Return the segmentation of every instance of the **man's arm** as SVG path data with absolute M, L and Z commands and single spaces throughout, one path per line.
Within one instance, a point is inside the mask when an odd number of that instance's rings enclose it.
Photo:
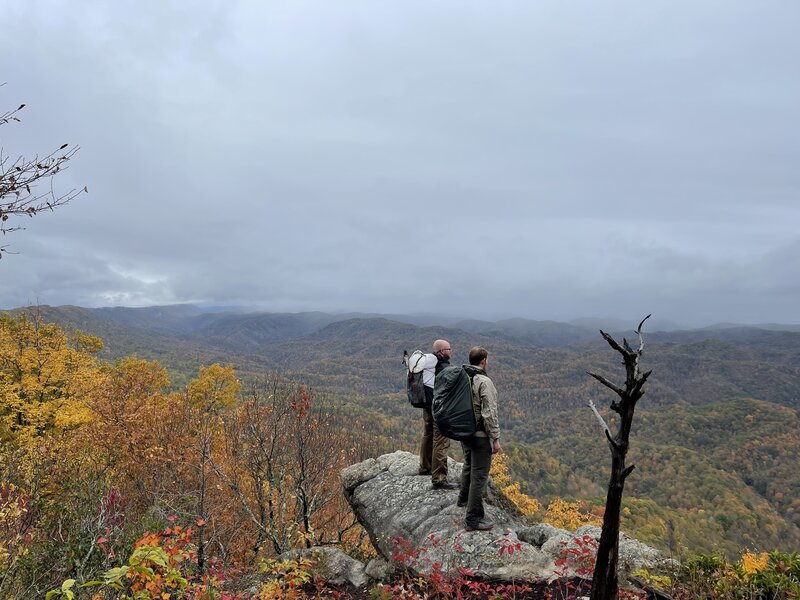
M 425 386 L 432 388 L 434 387 L 435 379 L 435 370 L 438 360 L 435 354 L 426 353 L 420 363 L 423 368 L 423 382 Z
M 432 353 L 426 353 L 423 358 L 422 363 L 425 369 L 435 369 L 438 362 L 438 359 L 436 355 Z
M 497 406 L 497 399 L 498 395 L 493 382 L 487 378 L 481 381 L 479 388 L 479 394 L 481 401 L 481 416 L 483 420 L 485 431 L 491 440 L 493 453 L 498 453 L 501 449 L 499 440 L 500 434 L 500 430 Z

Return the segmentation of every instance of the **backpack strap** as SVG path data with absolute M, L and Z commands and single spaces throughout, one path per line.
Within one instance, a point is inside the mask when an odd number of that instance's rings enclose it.
M 409 370 L 413 372 L 414 371 L 416 370 L 418 364 L 421 360 L 425 358 L 425 354 L 424 353 L 420 353 L 413 366 L 413 368 L 409 363 Z

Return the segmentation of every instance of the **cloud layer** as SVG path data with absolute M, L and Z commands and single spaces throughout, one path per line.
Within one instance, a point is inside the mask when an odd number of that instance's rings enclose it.
M 728 320 L 797 322 L 800 303 L 800 119 L 800 79 L 796 75 L 798 4 L 781 2 L 562 3 L 364 2 L 46 2 L 11 0 L 4 32 L 3 107 L 27 102 L 23 123 L 1 127 L 6 154 L 34 154 L 68 141 L 83 147 L 71 168 L 56 179 L 57 187 L 89 186 L 91 192 L 57 213 L 30 220 L 28 229 L 6 239 L 19 254 L 2 259 L 1 307 L 33 302 L 95 306 L 194 302 L 245 304 L 276 310 L 355 310 L 450 313 L 462 316 L 556 318 L 603 315 L 636 319 L 649 312 L 688 324 Z

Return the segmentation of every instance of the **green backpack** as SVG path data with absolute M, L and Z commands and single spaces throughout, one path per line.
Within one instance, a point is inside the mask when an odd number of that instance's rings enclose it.
M 477 432 L 476 421 L 472 398 L 472 378 L 467 371 L 464 366 L 449 366 L 436 375 L 432 408 L 433 418 L 439 430 L 445 437 L 461 441 L 471 437 Z

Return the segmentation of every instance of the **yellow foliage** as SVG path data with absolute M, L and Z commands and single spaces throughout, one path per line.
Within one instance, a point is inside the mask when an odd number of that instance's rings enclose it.
M 757 554 L 749 552 L 743 554 L 740 561 L 740 565 L 746 579 L 748 579 L 754 574 L 767 568 L 769 555 L 765 552 Z
M 508 498 L 517 506 L 523 515 L 528 516 L 533 516 L 541 511 L 541 505 L 536 499 L 529 496 L 522 492 L 519 482 L 512 482 L 509 472 L 507 462 L 507 458 L 505 454 L 498 454 L 493 457 L 490 474 L 495 483 L 504 494 Z
M 572 531 L 584 525 L 601 525 L 602 521 L 599 517 L 581 510 L 581 504 L 578 502 L 569 502 L 559 498 L 555 498 L 549 503 L 543 521 L 556 527 Z
M 199 409 L 212 412 L 235 405 L 242 385 L 236 377 L 233 365 L 222 366 L 216 363 L 208 367 L 200 367 L 198 377 L 189 382 L 187 389 L 188 398 L 192 406 Z
M 77 331 L 72 335 L 71 344 L 76 350 L 91 354 L 95 354 L 99 352 L 103 349 L 104 345 L 100 338 L 85 333 L 81 331 Z
M 37 538 L 35 528 L 51 515 L 56 522 L 64 514 L 64 482 L 75 483 L 74 475 L 81 472 L 81 462 L 91 456 L 91 446 L 84 452 L 77 451 L 75 442 L 84 425 L 92 421 L 94 414 L 89 407 L 94 394 L 106 377 L 106 368 L 92 355 L 103 347 L 98 339 L 79 332 L 71 336 L 56 325 L 43 323 L 37 316 L 2 314 L 0 318 L 0 584 L 11 582 L 22 558 L 28 555 Z
M 640 568 L 633 571 L 631 574 L 644 580 L 651 585 L 663 589 L 667 589 L 671 588 L 673 584 L 673 580 L 670 576 L 662 574 L 655 574 L 644 568 Z
M 0 315 L 0 399 L 2 403 L 0 410 L 0 439 L 11 440 L 22 446 L 31 444 L 33 438 L 53 429 L 68 429 L 87 422 L 92 417 L 87 405 L 90 395 L 104 379 L 103 369 L 87 348 L 96 351 L 103 346 L 96 338 L 80 333 L 71 338 L 55 324 L 47 324 L 23 314 L 15 318 L 8 315 Z

